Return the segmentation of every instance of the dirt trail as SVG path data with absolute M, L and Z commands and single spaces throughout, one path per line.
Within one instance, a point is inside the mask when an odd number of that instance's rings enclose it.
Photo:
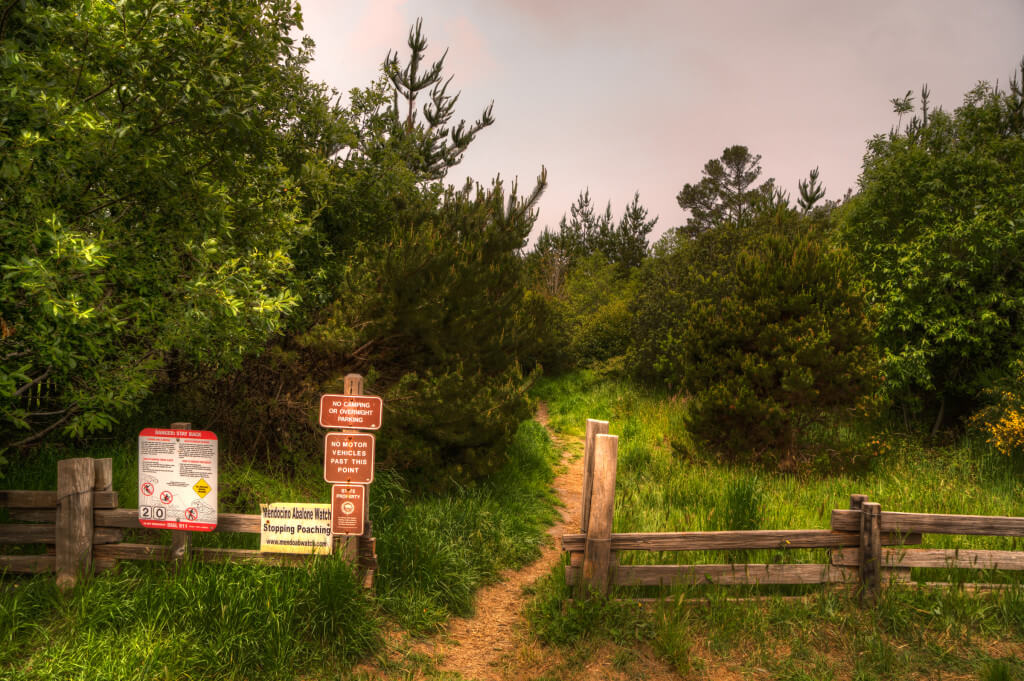
M 524 568 L 504 572 L 499 583 L 480 589 L 475 600 L 475 615 L 470 618 L 455 618 L 450 621 L 445 632 L 423 646 L 421 650 L 435 657 L 440 670 L 460 673 L 464 678 L 485 681 L 523 678 L 518 662 L 524 649 L 530 645 L 522 612 L 525 601 L 523 589 L 548 573 L 559 560 L 561 553 L 558 539 L 564 532 L 579 532 L 580 523 L 582 476 L 583 465 L 582 456 L 573 457 L 573 451 L 564 440 L 552 434 L 553 444 L 561 450 L 560 468 L 564 469 L 554 480 L 553 486 L 561 503 L 560 518 L 547 532 L 553 540 L 542 547 L 540 558 Z M 540 403 L 535 419 L 548 429 L 548 414 L 546 404 Z
M 541 557 L 523 569 L 503 572 L 500 582 L 480 590 L 476 596 L 474 617 L 450 620 L 444 633 L 416 647 L 417 651 L 432 656 L 439 671 L 459 674 L 460 678 L 478 681 L 504 681 L 535 678 L 552 674 L 588 679 L 624 679 L 634 677 L 617 669 L 608 650 L 601 647 L 591 650 L 585 661 L 570 672 L 556 653 L 542 646 L 529 635 L 523 613 L 525 602 L 524 588 L 546 575 L 561 558 L 559 538 L 563 533 L 580 532 L 581 496 L 583 469 L 582 438 L 564 438 L 550 431 L 546 404 L 540 402 L 535 419 L 547 428 L 554 444 L 561 452 L 560 465 L 553 486 L 561 503 L 560 518 L 547 532 L 553 541 L 542 547 Z M 644 668 L 643 678 L 655 680 L 679 678 L 645 651 L 638 655 Z

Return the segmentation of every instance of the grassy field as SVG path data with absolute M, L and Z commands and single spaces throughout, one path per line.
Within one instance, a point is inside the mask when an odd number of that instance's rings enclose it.
M 559 570 L 539 587 L 529 615 L 536 634 L 552 644 L 575 645 L 595 638 L 628 648 L 640 641 L 652 645 L 682 673 L 698 678 L 722 666 L 758 678 L 801 679 L 935 678 L 936 669 L 948 670 L 951 678 L 1024 679 L 1024 591 L 1018 584 L 1001 596 L 971 596 L 953 588 L 931 591 L 908 588 L 889 588 L 879 608 L 864 611 L 847 592 L 825 593 L 818 587 L 766 587 L 757 591 L 771 596 L 761 602 L 730 602 L 727 597 L 750 595 L 754 588 L 620 589 L 619 597 L 660 596 L 670 604 L 644 609 L 633 603 L 563 603 L 570 593 Z M 922 436 L 882 429 L 834 427 L 821 437 L 858 454 L 853 462 L 839 467 L 828 452 L 799 474 L 784 474 L 721 463 L 694 453 L 683 423 L 686 405 L 663 394 L 583 372 L 539 383 L 534 393 L 548 402 L 553 429 L 581 437 L 586 418 L 609 420 L 611 433 L 620 436 L 614 527 L 615 532 L 747 529 L 827 529 L 831 509 L 848 507 L 850 493 L 865 493 L 885 510 L 1024 516 L 1024 470 L 977 439 L 964 436 L 942 446 L 928 445 Z M 739 562 L 826 562 L 824 550 L 731 552 L 623 552 L 622 563 Z M 1016 539 L 925 535 L 924 547 L 1023 548 Z M 1016 581 L 1004 575 L 950 570 L 913 570 L 912 579 L 924 581 Z M 803 601 L 782 598 L 805 593 Z M 679 604 L 698 597 L 699 604 Z
M 0 679 L 312 679 L 345 677 L 356 662 L 381 652 L 384 629 L 395 626 L 418 635 L 432 632 L 453 614 L 469 614 L 475 589 L 496 579 L 501 570 L 528 562 L 538 555 L 545 529 L 556 515 L 550 487 L 556 455 L 542 426 L 532 421 L 523 423 L 509 449 L 507 466 L 486 483 L 431 498 L 413 496 L 396 474 L 380 473 L 371 488 L 371 511 L 380 564 L 374 595 L 363 591 L 348 564 L 335 558 L 319 560 L 304 568 L 274 568 L 255 565 L 186 563 L 178 569 L 159 564 L 122 563 L 117 572 L 96 577 L 61 596 L 51 575 L 32 578 L 9 576 L 0 579 Z M 255 513 L 261 501 L 325 501 L 329 490 L 322 480 L 322 461 L 311 459 L 289 474 L 230 463 L 235 457 L 222 457 L 219 476 L 220 511 Z M 135 433 L 73 451 L 55 448 L 7 468 L 2 487 L 16 489 L 54 489 L 57 459 L 69 456 L 113 457 L 114 485 L 126 507 L 134 506 L 137 495 Z M 195 545 L 258 548 L 258 535 L 195 533 Z M 169 532 L 155 539 L 169 543 Z

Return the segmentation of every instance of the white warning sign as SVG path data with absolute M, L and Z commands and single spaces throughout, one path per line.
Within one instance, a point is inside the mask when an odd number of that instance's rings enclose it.
M 213 531 L 217 524 L 217 437 L 211 431 L 147 428 L 139 433 L 138 473 L 139 477 L 139 521 L 142 526 L 152 528 L 194 531 Z

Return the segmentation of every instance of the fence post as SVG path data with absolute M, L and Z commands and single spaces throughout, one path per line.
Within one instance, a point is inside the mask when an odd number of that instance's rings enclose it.
M 880 530 L 881 508 L 879 503 L 864 501 L 861 507 L 860 550 L 860 563 L 859 568 L 861 587 L 861 602 L 873 606 L 877 601 L 880 593 L 881 585 L 880 565 L 881 561 L 881 541 Z
M 172 541 L 170 551 L 170 561 L 175 562 L 184 560 L 187 556 L 191 549 L 191 532 L 184 530 L 171 530 Z M 175 422 L 170 425 L 170 428 L 176 430 L 191 430 L 192 426 L 191 422 Z
M 63 590 L 71 589 L 76 583 L 79 576 L 91 573 L 94 526 L 93 505 L 93 490 L 95 478 L 95 464 L 92 458 L 72 458 L 58 461 L 55 562 L 57 587 Z
M 587 419 L 586 423 L 583 474 L 581 517 L 581 529 L 583 534 L 587 534 L 589 526 L 589 517 L 593 487 L 594 454 L 595 440 L 597 434 L 609 434 L 609 422 L 592 419 Z
M 617 436 L 598 433 L 595 437 L 594 457 L 593 494 L 585 545 L 583 572 L 583 583 L 603 595 L 607 595 L 611 580 L 612 565 L 610 543 L 614 509 L 614 497 L 617 466 Z
M 377 565 L 377 558 L 375 548 L 375 539 L 372 535 L 372 522 L 369 516 L 369 491 L 368 486 L 364 494 L 364 512 L 365 524 L 363 533 L 355 539 L 354 548 L 351 541 L 346 540 L 345 553 L 347 557 L 356 561 L 358 565 L 364 569 L 363 588 L 372 588 L 374 576 Z M 364 379 L 362 375 L 351 372 L 344 377 L 344 395 L 364 395 Z M 357 433 L 360 431 L 345 429 L 341 433 Z

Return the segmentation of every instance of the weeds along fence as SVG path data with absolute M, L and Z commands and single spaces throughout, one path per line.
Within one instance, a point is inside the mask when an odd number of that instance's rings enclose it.
M 0 524 L 0 545 L 43 544 L 47 553 L 27 555 L 0 555 L 0 572 L 25 573 L 55 572 L 58 586 L 65 589 L 73 586 L 79 577 L 114 568 L 120 560 L 179 561 L 187 558 L 205 561 L 250 561 L 281 566 L 301 565 L 312 558 L 308 555 L 278 554 L 245 549 L 191 547 L 191 533 L 173 531 L 171 545 L 124 543 L 125 530 L 140 530 L 153 533 L 140 525 L 138 509 L 119 507 L 118 493 L 112 490 L 112 459 L 75 458 L 58 461 L 57 491 L 0 490 L 0 504 L 17 523 Z M 363 569 L 364 586 L 371 587 L 376 564 L 375 539 L 367 537 L 335 537 L 333 550 Z M 216 532 L 260 534 L 261 517 L 254 514 L 219 513 Z
M 771 530 L 656 533 L 612 533 L 618 438 L 609 434 L 607 421 L 587 420 L 582 497 L 582 533 L 562 535 L 562 547 L 570 556 L 564 574 L 569 585 L 584 585 L 601 594 L 608 594 L 612 586 L 665 586 L 683 584 L 758 585 L 854 584 L 860 587 L 863 600 L 875 602 L 884 583 L 909 582 L 911 568 L 962 568 L 978 570 L 1024 570 L 1024 552 L 1015 551 L 907 548 L 921 544 L 924 533 L 1023 537 L 1024 518 L 1010 517 L 927 514 L 882 511 L 881 505 L 858 493 L 850 496 L 850 508 L 831 511 L 831 529 Z M 822 564 L 730 564 L 618 565 L 618 551 L 647 551 L 784 550 L 809 548 L 829 549 L 830 561 Z

